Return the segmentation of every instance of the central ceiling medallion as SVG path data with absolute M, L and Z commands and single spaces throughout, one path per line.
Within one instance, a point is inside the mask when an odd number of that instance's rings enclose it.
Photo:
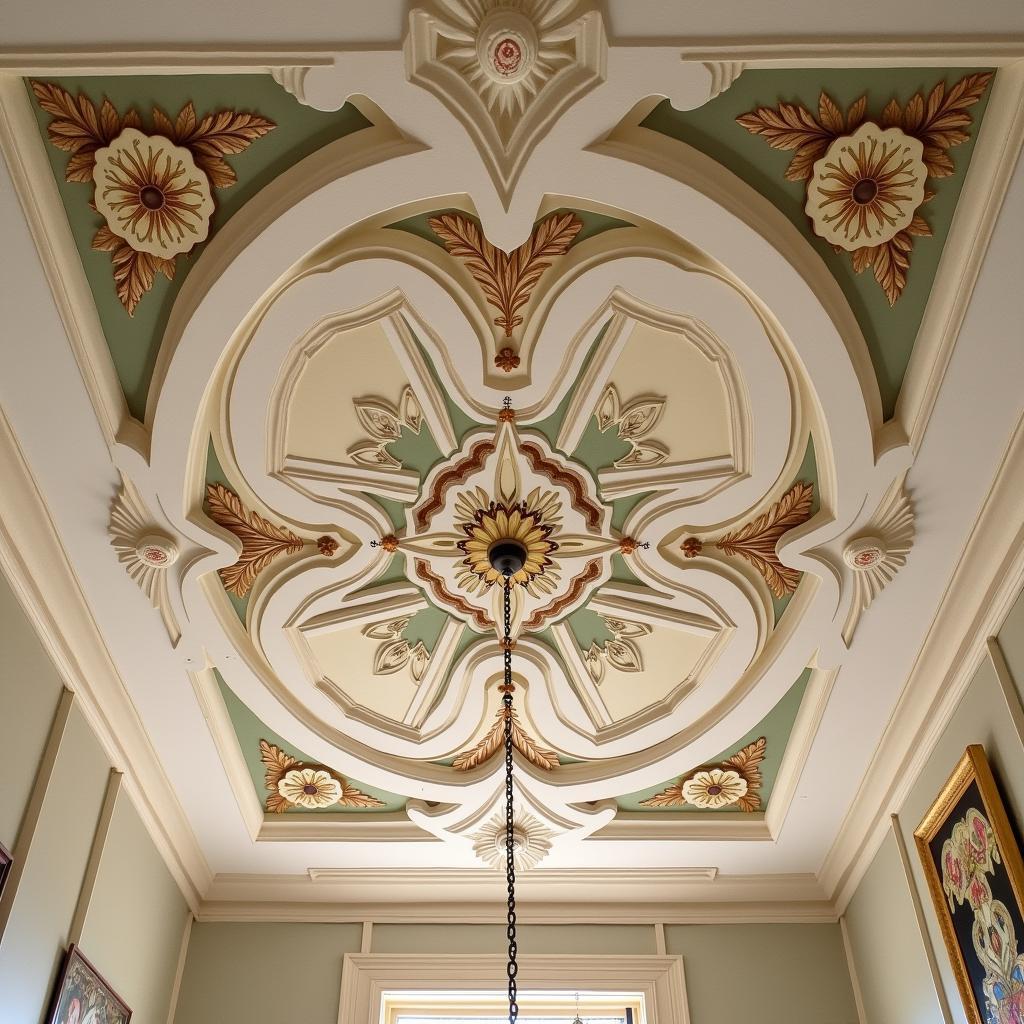
M 492 438 L 476 432 L 466 438 L 461 449 L 432 471 L 425 484 L 421 502 L 408 513 L 409 531 L 397 546 L 412 557 L 415 577 L 427 586 L 434 600 L 481 632 L 501 629 L 502 582 L 507 569 L 513 584 L 512 635 L 524 629 L 532 632 L 582 606 L 594 588 L 609 577 L 611 555 L 636 550 L 634 540 L 616 536 L 609 526 L 610 511 L 599 501 L 591 475 L 552 451 L 540 433 L 517 431 L 514 412 L 506 403 Z

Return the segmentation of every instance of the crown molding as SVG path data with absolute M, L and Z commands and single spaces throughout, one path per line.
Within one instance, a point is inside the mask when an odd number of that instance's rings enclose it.
M 213 877 L 181 806 L 99 632 L 50 515 L 5 415 L 0 409 L 0 565 L 66 686 L 74 692 L 112 767 L 124 773 L 124 785 L 157 848 L 191 908 L 196 910 Z
M 807 37 L 802 39 L 737 37 L 704 40 L 698 45 L 680 40 L 680 52 L 683 60 L 710 63 L 729 61 L 741 62 L 749 69 L 788 67 L 799 68 L 830 67 L 922 67 L 1005 66 L 1024 59 L 1024 35 L 1001 34 L 997 36 L 906 37 L 898 39 L 881 40 L 876 36 L 859 39 L 851 38 Z M 615 45 L 629 44 L 624 40 L 618 40 Z M 659 45 L 667 45 L 667 41 L 659 40 Z
M 1024 584 L 1024 512 L 1019 498 L 1024 491 L 1024 418 L 1018 422 L 989 493 L 874 756 L 817 876 L 842 915 L 889 828 L 890 815 L 899 811 L 987 652 L 987 637 L 995 634 Z

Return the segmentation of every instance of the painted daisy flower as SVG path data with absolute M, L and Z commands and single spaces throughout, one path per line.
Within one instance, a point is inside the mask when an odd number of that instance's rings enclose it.
M 290 770 L 279 780 L 277 786 L 279 794 L 285 799 L 292 803 L 305 808 L 322 808 L 336 803 L 342 798 L 342 788 L 340 783 L 326 771 L 321 769 L 305 768 Z
M 813 221 L 815 232 L 826 241 L 850 251 L 884 244 L 909 225 L 924 198 L 924 186 L 927 170 L 922 159 L 923 144 L 897 128 L 882 129 L 867 121 L 854 134 L 835 139 L 822 158 L 815 163 L 807 193 L 806 212 Z
M 485 509 L 477 509 L 472 521 L 460 524 L 467 537 L 457 545 L 466 555 L 463 564 L 488 587 L 502 577 L 491 565 L 488 558 L 490 550 L 499 540 L 515 540 L 522 544 L 527 554 L 523 568 L 511 577 L 513 583 L 527 585 L 542 575 L 552 563 L 548 555 L 556 550 L 558 545 L 549 539 L 554 527 L 543 522 L 543 507 L 530 507 L 525 503 L 509 506 L 493 502 Z
M 206 239 L 214 206 L 209 179 L 196 165 L 190 151 L 161 136 L 149 136 L 133 128 L 126 128 L 106 147 L 97 150 L 93 174 L 96 206 L 113 233 L 124 239 L 133 249 L 164 259 L 173 259 Z
M 686 802 L 703 809 L 716 809 L 738 802 L 748 791 L 748 782 L 739 773 L 730 769 L 712 768 L 697 772 L 683 783 L 682 794 Z

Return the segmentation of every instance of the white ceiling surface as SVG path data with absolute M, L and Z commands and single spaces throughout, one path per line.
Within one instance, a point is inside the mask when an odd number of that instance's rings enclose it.
M 251 843 L 186 673 L 168 645 L 159 617 L 148 607 L 113 556 L 106 533 L 110 501 L 119 483 L 5 168 L 0 187 L 0 233 L 7 245 L 5 273 L 0 279 L 0 307 L 6 329 L 0 342 L 0 403 L 27 456 L 101 630 L 214 872 L 303 873 L 309 867 L 478 866 L 467 847 L 463 856 L 446 844 Z M 1024 171 L 1018 166 L 925 439 L 907 482 L 918 512 L 918 535 L 906 569 L 863 616 L 854 648 L 840 674 L 784 828 L 778 842 L 649 842 L 642 845 L 642 863 L 652 866 L 717 866 L 723 874 L 816 871 L 853 797 L 994 476 L 1007 442 L 1024 409 L 1024 348 L 1020 343 L 1024 296 L 1019 284 L 1024 216 Z M 602 841 L 552 853 L 546 867 L 615 865 L 637 862 L 638 844 Z
M 146 5 L 143 17 L 135 0 L 106 0 L 101 6 L 70 0 L 49 0 L 40 4 L 6 3 L 0 13 L 0 37 L 5 47 L 69 55 L 69 51 L 113 48 L 157 51 L 198 44 L 210 50 L 256 48 L 285 50 L 288 46 L 331 50 L 343 43 L 395 43 L 400 38 L 407 4 L 399 0 L 310 0 L 286 5 L 277 0 L 259 0 L 219 6 L 196 0 Z M 736 39 L 741 32 L 744 41 L 789 42 L 802 38 L 877 40 L 877 36 L 919 38 L 947 33 L 963 35 L 966 27 L 974 38 L 1024 33 L 1024 5 L 1017 0 L 991 0 L 968 8 L 953 0 L 864 0 L 858 3 L 822 3 L 818 0 L 740 0 L 710 4 L 693 0 L 609 0 L 602 4 L 612 39 L 670 36 L 698 45 L 701 40 Z

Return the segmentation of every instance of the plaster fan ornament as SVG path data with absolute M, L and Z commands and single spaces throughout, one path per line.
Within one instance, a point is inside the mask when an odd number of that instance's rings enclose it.
M 504 204 L 508 204 L 514 185 L 534 146 L 570 105 L 603 80 L 606 44 L 598 13 L 586 10 L 580 0 L 437 0 L 432 5 L 411 11 L 405 52 L 409 80 L 435 94 L 462 123 L 473 140 Z
M 181 632 L 169 601 L 166 571 L 177 560 L 179 552 L 175 542 L 155 526 L 136 489 L 126 481 L 112 504 L 108 529 L 112 546 L 129 577 L 136 583 L 160 614 L 173 644 L 177 643 Z
M 891 487 L 862 533 L 848 542 L 843 552 L 844 563 L 852 570 L 854 594 L 843 635 L 844 641 L 849 644 L 862 613 L 892 580 L 905 563 L 913 542 L 915 532 L 913 506 L 901 480 Z
M 108 146 L 96 150 L 92 174 L 95 185 L 94 203 L 112 232 L 127 242 L 132 249 L 166 260 L 187 252 L 207 238 L 214 205 L 210 183 L 205 173 L 197 167 L 190 151 L 160 136 L 148 136 L 133 128 L 125 128 Z
M 815 232 L 839 251 L 849 251 L 856 274 L 870 268 L 891 305 L 895 305 L 906 285 L 914 238 L 931 236 L 932 229 L 919 210 L 934 196 L 926 181 L 949 176 L 956 170 L 948 151 L 970 139 L 971 116 L 967 111 L 982 98 L 993 75 L 989 71 L 967 75 L 951 86 L 940 80 L 927 95 L 917 92 L 904 106 L 892 98 L 875 121 L 868 118 L 866 95 L 860 97 L 844 112 L 826 92 L 820 92 L 817 116 L 800 103 L 780 102 L 777 107 L 760 106 L 736 119 L 748 131 L 762 137 L 774 149 L 796 151 L 784 175 L 788 181 L 807 182 L 806 207 Z
M 514 859 L 516 870 L 524 870 L 536 866 L 550 851 L 553 833 L 530 813 L 522 812 L 515 816 L 512 830 Z M 506 864 L 508 832 L 504 813 L 496 813 L 480 830 L 469 837 L 473 842 L 474 853 L 487 864 L 495 868 L 503 868 Z
M 184 104 L 174 121 L 158 107 L 151 108 L 149 132 L 138 109 L 131 108 L 122 116 L 106 97 L 98 107 L 82 91 L 76 97 L 57 84 L 32 80 L 31 88 L 41 109 L 51 115 L 47 136 L 54 147 L 71 154 L 65 170 L 66 181 L 92 185 L 95 210 L 105 219 L 92 240 L 92 249 L 110 253 L 117 297 L 130 317 L 144 294 L 153 287 L 158 273 L 173 280 L 179 258 L 207 239 L 217 190 L 234 185 L 237 175 L 223 157 L 237 155 L 277 126 L 259 114 L 222 109 L 199 118 L 192 102 Z
M 429 661 L 429 653 L 421 640 L 412 645 L 403 635 L 410 622 L 409 617 L 402 617 L 388 622 L 368 625 L 361 630 L 363 636 L 380 642 L 375 653 L 373 668 L 374 675 L 382 675 L 393 674 L 408 666 L 413 680 L 418 683 L 422 680 Z
M 702 809 L 721 809 L 732 805 L 745 812 L 755 812 L 761 808 L 760 790 L 763 780 L 760 766 L 766 754 L 766 738 L 762 736 L 719 764 L 703 766 L 688 773 L 659 793 L 641 802 L 641 806 L 659 808 L 689 805 Z
M 379 808 L 384 806 L 382 801 L 359 790 L 344 777 L 323 765 L 301 762 L 264 738 L 259 743 L 261 761 L 265 768 L 265 785 L 270 794 L 266 800 L 266 810 L 276 814 L 295 809 L 323 809 L 334 806 L 364 808 Z

